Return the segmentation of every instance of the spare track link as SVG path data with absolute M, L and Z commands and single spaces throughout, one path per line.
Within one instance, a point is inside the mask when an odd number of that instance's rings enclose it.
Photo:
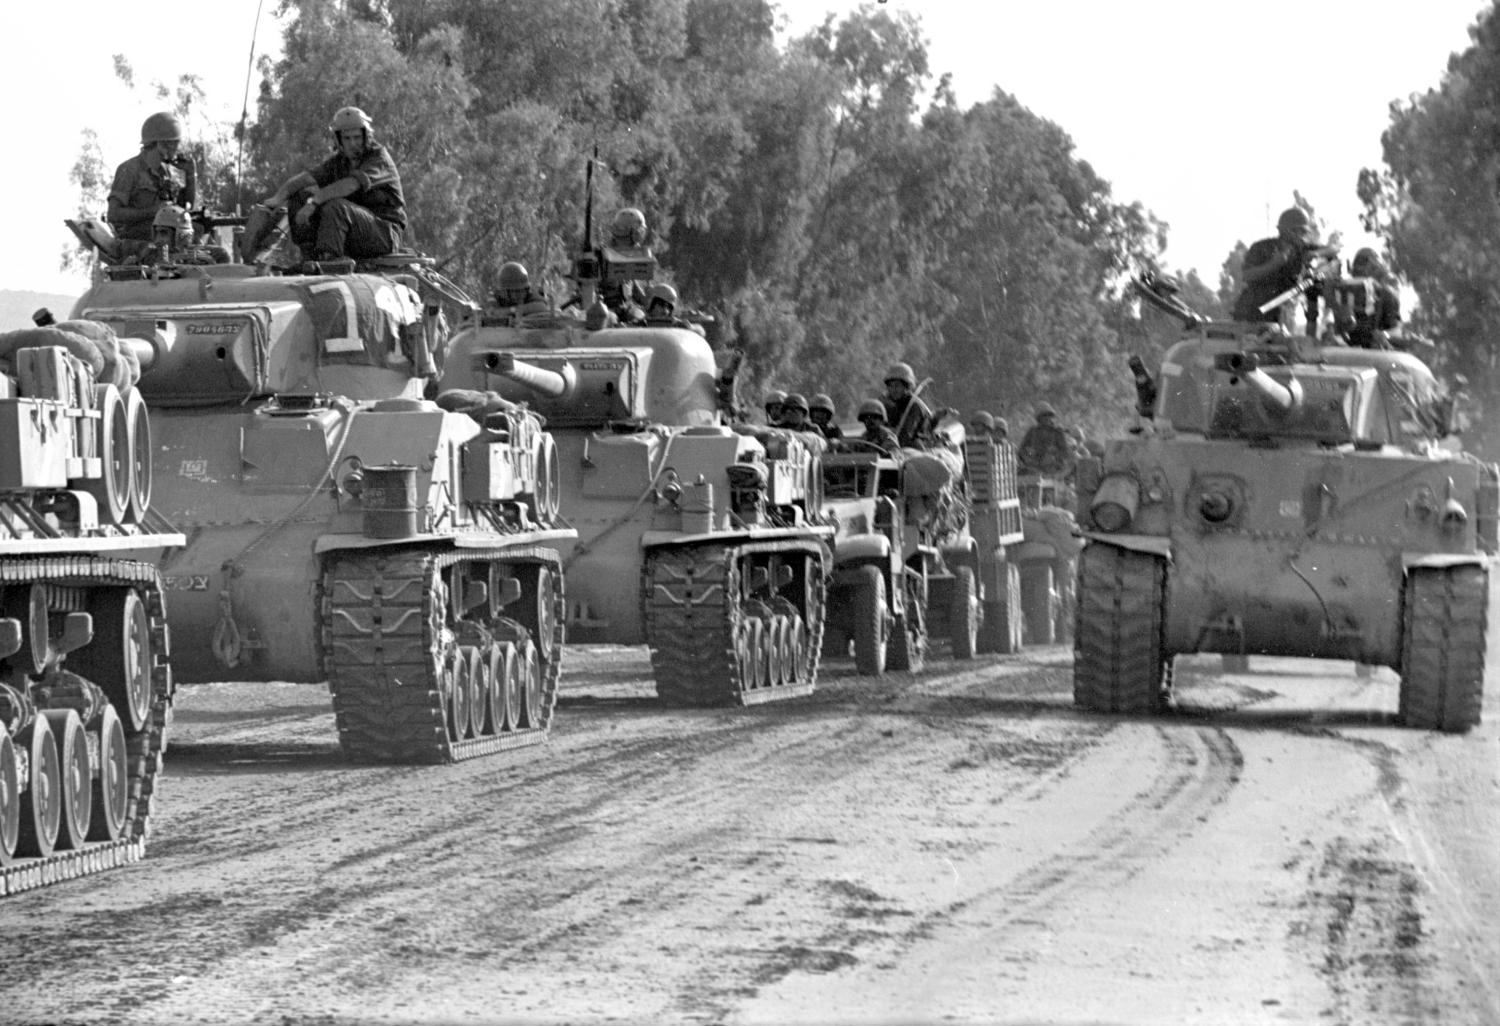
M 715 706 L 760 704 L 810 694 L 814 690 L 825 625 L 828 565 L 826 552 L 821 545 L 786 541 L 738 544 L 712 544 L 658 549 L 648 555 L 642 578 L 644 618 L 658 697 L 671 705 Z M 753 613 L 739 600 L 742 565 L 747 558 L 763 554 L 799 556 L 812 561 L 813 579 L 804 642 L 793 681 L 768 687 L 746 679 L 747 668 L 735 645 L 740 623 Z
M 138 861 L 143 857 L 170 725 L 174 690 L 169 661 L 170 642 L 160 578 L 154 566 L 145 563 L 88 556 L 0 559 L 0 585 L 43 581 L 69 586 L 108 586 L 135 587 L 142 595 L 149 620 L 152 655 L 151 675 L 152 687 L 151 711 L 146 729 L 134 732 L 126 726 L 127 816 L 119 838 L 113 841 L 86 842 L 82 848 L 56 852 L 44 858 L 18 858 L 0 871 L 0 895 L 8 895 L 90 875 Z
M 512 547 L 447 551 L 375 549 L 341 553 L 326 562 L 321 582 L 322 649 L 341 744 L 347 756 L 360 761 L 433 764 L 456 762 L 541 743 L 546 739 L 554 710 L 561 669 L 565 608 L 560 558 L 554 549 L 522 544 Z M 457 740 L 450 737 L 440 675 L 447 648 L 459 641 L 446 628 L 446 617 L 434 607 L 444 569 L 466 561 L 522 563 L 551 567 L 554 588 L 552 658 L 542 661 L 542 706 L 539 725 Z

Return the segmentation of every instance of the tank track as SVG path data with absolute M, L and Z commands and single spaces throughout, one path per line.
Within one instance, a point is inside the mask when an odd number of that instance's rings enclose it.
M 561 671 L 565 608 L 560 559 L 553 549 L 523 545 L 514 547 L 457 550 L 369 549 L 340 553 L 327 560 L 319 587 L 324 667 L 332 696 L 341 745 L 351 759 L 390 763 L 452 763 L 542 743 L 548 737 Z M 534 647 L 538 640 L 521 622 L 504 617 L 488 623 L 465 620 L 462 637 L 452 632 L 438 603 L 447 592 L 441 585 L 443 572 L 458 563 L 494 561 L 550 567 L 552 584 L 551 658 L 541 658 L 540 708 L 536 724 L 457 738 L 449 728 L 450 701 L 442 671 L 455 647 L 478 647 L 487 668 L 493 647 L 526 637 Z
M 152 660 L 150 671 L 152 686 L 151 711 L 145 729 L 136 732 L 126 727 L 127 807 L 121 837 L 113 841 L 89 841 L 77 850 L 57 851 L 47 857 L 19 857 L 0 870 L 0 895 L 8 895 L 90 875 L 139 861 L 143 857 L 157 794 L 158 779 L 172 719 L 173 682 L 169 662 L 169 636 L 160 578 L 154 566 L 144 563 L 87 556 L 0 559 L 0 585 L 45 581 L 69 586 L 116 585 L 141 589 L 149 621 Z
M 1488 593 L 1488 571 L 1480 565 L 1442 568 L 1413 568 L 1409 575 L 1404 599 L 1404 631 L 1398 717 L 1403 724 L 1411 727 L 1460 734 L 1481 723 L 1485 666 Z
M 641 579 L 644 617 L 658 697 L 668 704 L 700 706 L 753 705 L 805 695 L 813 692 L 825 629 L 828 562 L 826 551 L 816 544 L 783 541 L 739 544 L 710 544 L 658 549 L 648 554 Z M 803 559 L 803 577 L 810 582 L 807 616 L 786 598 L 741 600 L 744 573 L 757 558 L 772 557 Z M 791 623 L 792 653 L 774 641 Z
M 1165 562 L 1159 557 L 1092 543 L 1080 553 L 1080 582 L 1074 650 L 1074 700 L 1077 707 L 1091 712 L 1151 715 L 1161 711 L 1167 702 L 1166 671 L 1171 661 L 1165 656 L 1164 631 Z

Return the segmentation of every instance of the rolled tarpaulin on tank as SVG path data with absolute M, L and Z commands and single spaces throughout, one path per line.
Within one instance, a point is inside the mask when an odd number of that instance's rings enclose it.
M 45 327 L 21 329 L 0 334 L 0 359 L 13 359 L 15 353 L 21 349 L 59 346 L 88 366 L 98 380 L 100 378 L 106 362 L 98 346 L 88 337 L 57 325 Z
M 140 378 L 141 368 L 137 354 L 128 346 L 122 346 L 112 327 L 99 321 L 78 319 L 61 322 L 57 327 L 74 332 L 90 340 L 97 348 L 104 360 L 103 367 L 98 375 L 99 383 L 113 383 L 123 393 L 128 392 Z
M 903 489 L 908 496 L 925 496 L 936 495 L 953 484 L 962 475 L 962 457 L 956 452 L 940 448 L 926 450 L 911 448 L 903 448 Z

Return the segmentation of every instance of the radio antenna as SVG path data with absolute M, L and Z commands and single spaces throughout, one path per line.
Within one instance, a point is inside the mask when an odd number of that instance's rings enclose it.
M 236 162 L 236 196 L 235 215 L 239 216 L 243 214 L 242 205 L 243 181 L 242 172 L 244 148 L 248 117 L 248 99 L 253 71 L 256 41 L 263 8 L 264 0 L 259 0 L 254 24 L 252 28 L 252 35 L 247 64 L 247 72 L 242 104 L 242 112 L 238 127 L 238 148 Z

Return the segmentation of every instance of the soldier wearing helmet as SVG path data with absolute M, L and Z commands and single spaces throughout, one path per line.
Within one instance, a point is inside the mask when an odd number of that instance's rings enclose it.
M 1009 442 L 1008 427 L 1008 420 L 1002 416 L 993 418 L 993 428 L 991 434 L 994 439 L 998 442 Z
M 892 455 L 897 454 L 902 446 L 895 433 L 890 430 L 887 423 L 887 405 L 879 399 L 868 399 L 862 403 L 857 412 L 857 418 L 865 429 L 860 440 L 873 443 Z
M 994 418 L 989 412 L 980 410 L 975 412 L 970 418 L 969 427 L 974 437 L 989 437 L 993 434 L 994 426 Z
M 825 438 L 831 441 L 844 438 L 842 428 L 833 420 L 837 410 L 830 395 L 823 393 L 817 393 L 809 401 L 809 421 L 821 432 Z
M 506 261 L 500 268 L 494 295 L 497 306 L 508 312 L 513 311 L 523 316 L 532 313 L 545 311 L 547 307 L 545 294 L 542 290 L 532 287 L 527 269 L 518 261 Z
M 159 112 L 148 117 L 142 125 L 140 153 L 117 166 L 108 199 L 107 219 L 118 240 L 150 244 L 156 212 L 164 204 L 173 204 L 186 208 L 196 203 L 195 170 L 192 161 L 179 151 L 183 136 L 181 121 L 171 112 Z
M 781 407 L 781 416 L 777 426 L 791 431 L 807 431 L 812 429 L 808 419 L 809 405 L 806 397 L 799 393 L 787 393 Z
M 1349 345 L 1364 348 L 1406 348 L 1391 333 L 1399 328 L 1402 320 L 1399 295 L 1389 282 L 1389 274 L 1375 251 L 1370 248 L 1360 248 L 1350 263 L 1350 277 L 1341 278 L 1332 284 L 1330 302 L 1334 319 L 1334 329 Z
M 603 252 L 603 262 L 607 267 L 618 263 L 639 266 L 656 264 L 647 245 L 650 234 L 644 214 L 638 208 L 626 207 L 616 212 L 609 222 L 609 241 Z M 607 273 L 599 288 L 600 297 L 623 325 L 640 326 L 648 320 L 649 297 L 647 290 L 650 275 L 648 271 L 644 277 L 627 280 Z
M 611 221 L 610 228 L 610 246 L 617 248 L 641 248 L 646 246 L 649 233 L 645 216 L 639 208 L 627 207 L 616 212 Z
M 358 107 L 346 106 L 335 112 L 330 127 L 337 152 L 311 170 L 296 173 L 263 201 L 270 209 L 284 206 L 296 196 L 301 200 L 290 213 L 292 239 L 316 261 L 344 258 L 365 259 L 391 254 L 399 247 L 407 225 L 400 175 L 389 152 L 374 139 L 372 120 Z
M 788 393 L 778 389 L 772 389 L 765 397 L 763 403 L 767 426 L 777 426 L 781 418 L 783 405 Z
M 916 393 L 917 383 L 914 372 L 909 364 L 899 362 L 889 366 L 883 379 L 887 393 L 885 404 L 888 425 L 894 425 L 893 431 L 903 447 L 925 446 L 932 438 L 934 419 L 932 412 Z
M 1036 409 L 1034 425 L 1026 432 L 1017 454 L 1018 467 L 1022 472 L 1052 476 L 1065 476 L 1073 467 L 1076 459 L 1072 441 L 1057 423 L 1057 414 L 1051 404 L 1043 402 Z
M 647 294 L 646 319 L 648 323 L 663 324 L 675 324 L 675 310 L 678 300 L 678 294 L 674 287 L 665 283 L 656 283 L 651 286 Z
M 1278 322 L 1281 316 L 1280 310 L 1259 311 L 1259 307 L 1298 285 L 1299 277 L 1314 257 L 1331 255 L 1337 251 L 1336 245 L 1321 246 L 1316 229 L 1306 211 L 1297 206 L 1282 212 L 1277 223 L 1277 236 L 1257 241 L 1246 251 L 1241 274 L 1244 285 L 1234 305 L 1233 316 L 1236 321 L 1259 322 Z M 1316 297 L 1309 297 L 1309 324 L 1316 323 Z

